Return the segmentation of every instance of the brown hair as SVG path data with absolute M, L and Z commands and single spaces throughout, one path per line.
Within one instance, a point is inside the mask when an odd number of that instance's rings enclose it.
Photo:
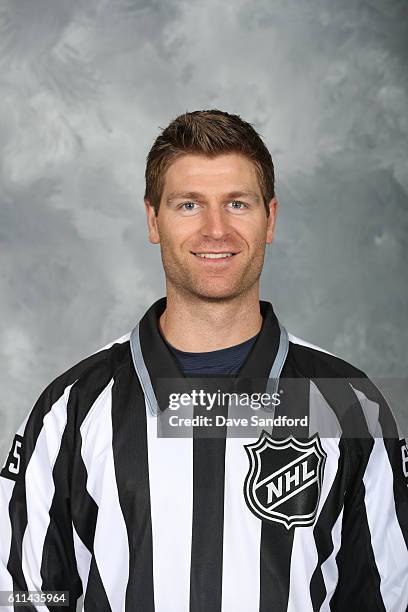
M 156 139 L 148 154 L 145 174 L 146 186 L 144 198 L 148 200 L 153 207 L 157 216 L 163 190 L 166 171 L 175 159 L 186 154 L 202 154 L 211 157 L 226 153 L 239 153 L 246 156 L 254 163 L 262 193 L 267 215 L 269 217 L 269 202 L 275 196 L 274 185 L 274 168 L 272 158 L 266 146 L 251 124 L 243 120 L 240 116 L 214 109 L 187 112 L 174 119 L 161 133 Z

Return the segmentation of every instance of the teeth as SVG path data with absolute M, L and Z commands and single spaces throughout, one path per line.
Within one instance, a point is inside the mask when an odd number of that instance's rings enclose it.
M 204 258 L 210 258 L 215 259 L 220 258 L 231 257 L 232 255 L 232 253 L 196 253 L 197 256 Z

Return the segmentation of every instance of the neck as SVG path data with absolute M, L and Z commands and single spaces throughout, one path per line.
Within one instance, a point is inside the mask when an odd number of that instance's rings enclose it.
M 167 294 L 166 308 L 159 320 L 160 329 L 167 341 L 177 349 L 189 352 L 204 352 L 223 349 L 243 342 L 253 337 L 260 331 L 262 324 L 262 316 L 260 312 L 258 288 L 247 294 L 223 301 L 208 300 L 192 295 L 181 295 L 179 291 L 175 291 L 168 287 Z

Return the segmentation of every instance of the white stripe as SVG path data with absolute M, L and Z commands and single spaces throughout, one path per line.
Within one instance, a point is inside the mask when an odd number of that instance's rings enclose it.
M 131 332 L 129 332 L 112 341 L 100 348 L 95 351 L 92 355 L 97 354 L 97 353 L 110 348 L 115 344 L 120 344 L 125 342 L 129 340 L 130 338 Z
M 148 445 L 148 456 L 153 548 L 153 570 L 155 609 L 159 611 L 164 610 L 173 610 L 179 612 L 189 612 L 189 597 L 193 499 L 193 438 L 171 438 L 157 437 L 158 417 L 152 416 L 146 402 L 146 410 Z M 188 413 L 184 412 L 188 407 L 183 407 L 183 417 Z
M 87 592 L 86 591 L 89 574 L 90 566 L 92 557 L 91 553 L 84 544 L 78 534 L 75 528 L 72 522 L 73 538 L 77 566 L 78 572 L 81 579 L 83 593 Z
M 375 437 L 374 446 L 364 476 L 366 513 L 371 535 L 371 542 L 378 571 L 380 575 L 380 590 L 387 612 L 406 612 L 406 605 L 408 601 L 408 552 L 396 514 L 393 487 L 393 474 L 382 437 Z
M 303 612 L 313 612 L 310 594 L 310 581 L 318 561 L 318 556 L 316 542 L 313 533 L 314 525 L 295 527 L 291 557 L 290 576 L 290 585 L 287 612 L 298 612 L 300 609 Z M 338 444 L 340 439 L 326 438 L 320 438 L 321 445 L 327 454 L 324 470 L 324 475 L 322 489 L 317 514 L 315 521 L 317 521 L 325 501 L 331 489 L 338 469 L 340 452 Z
M 366 421 L 368 429 L 372 437 L 376 436 L 378 421 L 379 423 L 379 404 L 368 399 L 363 392 L 358 389 L 354 388 L 352 384 L 349 385 L 357 396 L 363 411 Z
M 11 524 L 9 514 L 9 504 L 14 488 L 15 482 L 6 478 L 0 477 L 0 508 L 1 512 L 0 529 L 0 591 L 9 591 L 13 590 L 13 580 L 7 568 L 10 553 L 11 539 L 12 535 Z
M 12 531 L 9 510 L 9 505 L 16 482 L 7 478 L 0 477 L 0 514 L 1 518 L 0 523 L 0 590 L 8 591 L 13 590 L 13 580 L 7 568 L 10 552 L 12 536 Z M 30 411 L 16 432 L 17 435 L 23 436 L 26 424 L 30 415 Z
M 262 521 L 251 512 L 246 503 L 244 495 L 244 482 L 249 469 L 249 460 L 244 445 L 254 443 L 254 438 L 239 438 L 227 437 L 226 444 L 225 469 L 224 514 L 222 593 L 222 612 L 258 612 L 259 608 L 260 588 L 260 548 Z
M 52 471 L 60 449 L 61 442 L 67 419 L 67 410 L 66 405 L 72 385 L 65 388 L 63 395 L 52 405 L 50 410 L 43 419 L 43 426 L 38 436 L 33 453 L 28 463 L 25 475 L 27 518 L 27 524 L 22 543 L 22 567 L 28 590 L 41 590 L 42 580 L 40 572 L 45 539 L 50 521 L 49 513 L 55 490 Z
M 86 488 L 98 506 L 98 511 L 94 542 L 94 556 L 111 608 L 113 612 L 122 612 L 125 608 L 125 598 L 129 572 L 129 552 L 126 526 L 120 505 L 115 473 L 112 442 L 111 390 L 114 382 L 113 378 L 98 397 L 81 426 L 82 445 L 81 452 L 88 476 Z
M 332 355 L 332 356 L 337 357 L 336 355 L 328 351 L 317 345 L 311 343 L 301 338 L 297 337 L 290 333 L 288 333 L 289 340 L 294 344 L 296 344 L 312 348 L 321 352 Z
M 380 577 L 380 589 L 384 604 L 387 612 L 406 612 L 406 606 L 408 599 L 408 550 L 397 518 L 393 487 L 393 472 L 383 440 L 381 426 L 377 422 L 377 428 L 375 432 L 374 443 L 363 478 L 365 489 L 365 503 L 367 518 L 371 536 L 371 542 L 376 564 Z M 354 389 L 365 414 L 372 415 L 378 409 L 378 405 L 366 397 L 361 391 Z
M 329 557 L 322 563 L 321 568 L 324 583 L 326 590 L 326 595 L 319 612 L 330 612 L 330 606 L 329 604 L 337 585 L 338 579 L 338 568 L 336 560 L 336 557 L 340 548 L 341 542 L 341 536 L 343 513 L 343 507 L 333 527 L 332 533 L 331 535 L 333 543 L 333 550 Z

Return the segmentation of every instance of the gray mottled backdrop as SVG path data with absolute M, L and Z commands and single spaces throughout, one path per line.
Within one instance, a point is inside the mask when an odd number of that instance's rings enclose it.
M 222 2 L 169 0 L 0 0 L 0 207 L 1 301 L 0 363 L 2 386 L 0 456 L 5 456 L 12 434 L 46 385 L 61 372 L 110 341 L 129 331 L 152 302 L 165 293 L 158 246 L 149 244 L 143 202 L 145 156 L 160 127 L 185 110 L 214 107 L 237 113 L 255 125 L 269 146 L 275 162 L 280 209 L 275 242 L 267 253 L 261 296 L 272 301 L 278 316 L 291 332 L 338 354 L 374 376 L 405 377 L 408 363 L 406 247 L 408 234 L 408 88 L 408 6 L 406 0 L 309 0 L 226 0 Z M 401 417 L 407 421 L 408 407 L 400 406 Z

